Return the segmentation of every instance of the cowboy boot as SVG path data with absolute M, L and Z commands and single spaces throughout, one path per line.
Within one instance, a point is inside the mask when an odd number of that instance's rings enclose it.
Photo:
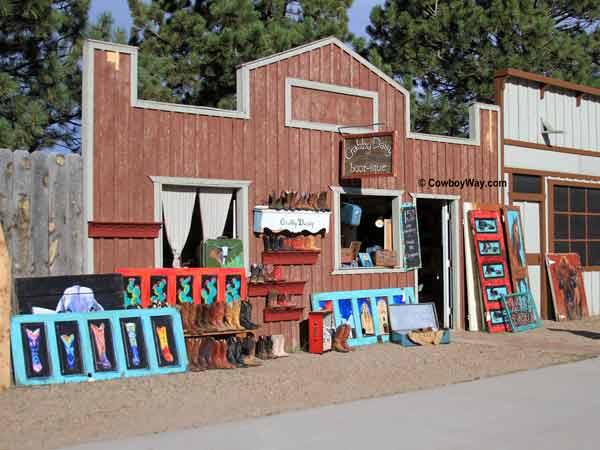
M 278 298 L 277 291 L 276 291 L 272 289 L 268 291 L 267 302 L 266 304 L 268 306 L 266 307 L 271 309 L 280 307 L 279 306 L 277 300 Z
M 278 358 L 281 357 L 285 357 L 289 356 L 289 354 L 285 352 L 285 339 L 283 335 L 274 335 L 270 338 L 272 338 L 273 344 L 273 352 L 274 356 Z
M 250 267 L 250 278 L 248 281 L 251 283 L 257 283 L 257 265 L 255 264 L 251 264 Z
M 350 337 L 351 333 L 351 329 L 350 325 L 346 323 L 346 324 L 343 325 L 344 329 L 345 329 L 343 338 L 341 344 L 348 352 L 356 350 L 347 343 L 347 342 Z
M 318 194 L 317 204 L 318 210 L 323 211 L 328 211 L 328 204 L 327 195 L 328 195 L 327 191 L 323 191 Z
M 191 327 L 194 334 L 198 334 L 202 332 L 201 328 L 199 324 L 202 320 L 203 308 L 203 304 L 192 304 L 192 306 L 189 321 Z
M 257 264 L 257 268 L 256 283 L 260 284 L 264 284 L 265 283 L 264 268 L 263 264 Z
M 243 328 L 252 330 L 253 329 L 257 329 L 259 326 L 251 321 L 252 309 L 252 304 L 248 301 L 241 301 L 240 322 Z
M 242 325 L 240 323 L 240 319 L 241 305 L 240 300 L 236 300 L 232 302 L 232 319 L 235 329 L 240 330 L 238 329 L 243 329 Z
M 264 341 L 266 358 L 269 359 L 273 359 L 275 358 L 273 354 L 273 342 L 270 335 L 268 335 L 264 337 Z
M 218 312 L 219 308 L 216 301 L 215 301 L 209 305 L 209 326 L 212 331 L 221 331 L 218 326 L 217 321 Z
M 283 274 L 281 266 L 277 265 L 274 265 L 272 273 L 273 281 L 275 282 L 282 281 L 283 279 Z
M 292 245 L 292 241 L 293 242 L 291 238 L 281 236 L 280 245 L 281 250 L 286 251 L 291 251 L 294 249 Z
M 309 235 L 305 237 L 305 249 L 307 250 L 316 251 L 320 251 L 320 248 L 316 246 L 316 237 L 313 235 Z
M 232 369 L 236 368 L 236 365 L 231 363 L 230 362 L 228 358 L 228 345 L 226 341 L 225 340 L 221 340 L 220 342 L 223 368 L 226 369 Z
M 180 315 L 184 334 L 186 334 L 190 332 L 189 319 L 189 311 L 188 304 L 184 303 L 180 305 L 179 310 Z
M 234 338 L 235 352 L 234 350 L 235 359 L 237 367 L 245 368 L 249 366 L 244 362 L 244 356 L 242 350 L 242 343 L 241 339 L 237 338 Z
M 235 354 L 236 348 L 235 337 L 229 336 L 225 342 L 224 340 L 227 349 L 226 352 L 226 358 L 230 365 L 237 366 L 236 353 Z
M 253 336 L 247 335 L 242 342 L 242 346 L 243 360 L 246 365 L 251 366 L 261 366 L 262 362 L 255 356 L 256 345 L 256 341 Z
M 221 348 L 220 343 L 218 340 L 214 340 L 214 346 L 213 344 L 212 354 L 213 368 L 218 369 L 224 368 L 223 367 L 223 363 L 221 353 Z
M 282 209 L 283 205 L 282 199 L 281 198 L 281 194 L 279 194 L 275 192 L 272 193 L 273 198 L 272 205 L 271 203 L 270 208 L 278 210 Z
M 214 322 L 214 310 L 212 304 L 204 304 L 202 311 L 203 320 L 204 324 L 204 332 L 213 332 L 217 331 L 216 326 Z
M 196 348 L 194 351 L 195 364 L 198 371 L 203 371 L 207 369 L 207 363 L 204 356 L 203 351 L 203 347 L 205 339 L 201 338 L 196 338 Z
M 332 348 L 336 351 L 345 353 L 349 352 L 342 344 L 345 331 L 345 329 L 344 325 L 340 325 L 336 329 L 332 345 Z
M 235 329 L 235 327 L 233 319 L 233 304 L 231 303 L 225 303 L 224 321 L 224 325 L 226 329 L 231 330 Z
M 266 348 L 266 342 L 264 337 L 260 336 L 257 341 L 256 344 L 256 357 L 262 360 L 267 360 L 268 358 Z
M 303 238 L 302 234 L 291 239 L 291 245 L 292 249 L 298 251 L 298 250 L 302 250 L 304 237 Z
M 308 208 L 311 210 L 317 210 L 317 204 L 318 194 L 316 193 L 309 193 L 308 202 Z
M 216 347 L 214 338 L 210 337 L 204 339 L 205 342 L 204 351 L 202 354 L 203 358 L 206 362 L 207 368 L 210 369 L 216 369 L 216 363 L 214 359 L 215 354 L 216 350 L 215 347 Z
M 186 351 L 188 359 L 188 370 L 193 371 L 195 371 L 195 365 L 193 359 L 193 345 L 194 347 L 193 339 L 185 338 L 185 343 Z
M 263 271 L 264 279 L 266 283 L 270 283 L 274 281 L 272 274 L 273 266 L 273 265 L 268 264 L 263 266 Z
M 225 312 L 225 303 L 221 301 L 215 301 L 213 303 L 215 310 L 215 322 L 217 330 L 218 331 L 226 331 L 227 329 L 223 321 L 224 320 Z
M 273 251 L 272 238 L 272 236 L 265 233 L 264 235 L 263 233 L 263 239 L 264 251 L 269 252 Z

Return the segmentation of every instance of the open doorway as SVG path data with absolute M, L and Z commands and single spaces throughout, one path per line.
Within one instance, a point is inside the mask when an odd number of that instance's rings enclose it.
M 453 242 L 452 199 L 426 198 L 417 198 L 416 202 L 419 227 L 419 235 L 421 250 L 422 267 L 417 271 L 417 284 L 419 303 L 431 302 L 435 304 L 439 325 L 448 328 L 453 328 L 453 299 L 454 295 L 453 264 Z

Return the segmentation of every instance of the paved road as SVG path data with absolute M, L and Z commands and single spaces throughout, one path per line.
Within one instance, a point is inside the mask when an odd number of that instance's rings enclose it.
M 371 448 L 445 450 L 478 450 L 485 448 L 492 450 L 543 450 L 557 449 L 598 450 L 600 446 L 600 358 L 576 363 L 508 375 L 434 389 L 375 399 L 366 400 L 197 429 L 163 433 L 118 441 L 89 444 L 70 448 L 70 450 L 302 450 L 324 449 L 363 450 Z

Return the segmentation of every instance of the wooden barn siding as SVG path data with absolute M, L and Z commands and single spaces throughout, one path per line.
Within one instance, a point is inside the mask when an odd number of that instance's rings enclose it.
M 404 97 L 385 81 L 335 46 L 329 46 L 251 71 L 251 118 L 247 120 L 212 117 L 129 107 L 129 55 L 120 54 L 119 71 L 115 70 L 102 50 L 95 54 L 94 181 L 94 219 L 100 221 L 153 221 L 153 188 L 149 175 L 253 180 L 249 194 L 250 215 L 254 205 L 264 204 L 270 191 L 288 189 L 303 191 L 327 190 L 329 185 L 338 185 L 340 136 L 336 133 L 284 127 L 285 77 L 291 77 L 375 91 L 379 92 L 379 121 L 398 132 L 398 151 L 395 157 L 398 172 L 395 178 L 378 177 L 362 180 L 362 187 L 405 190 L 405 201 L 410 201 L 409 192 L 447 193 L 461 195 L 464 200 L 482 202 L 495 201 L 496 190 L 417 188 L 417 179 L 474 176 L 496 178 L 495 139 L 482 140 L 484 148 L 404 138 Z M 412 273 L 331 276 L 334 244 L 331 231 L 322 242 L 322 253 L 316 266 L 285 267 L 284 275 L 291 280 L 307 280 L 302 300 L 306 312 L 310 310 L 309 296 L 312 292 L 412 286 L 415 280 Z M 153 239 L 96 239 L 95 244 L 95 271 L 110 272 L 119 266 L 151 267 L 154 262 Z M 295 323 L 282 322 L 264 325 L 258 332 L 285 334 L 288 342 L 299 343 L 298 328 Z M 250 261 L 259 263 L 263 246 L 261 238 L 250 240 Z M 252 299 L 254 320 L 261 322 L 265 299 Z M 482 132 L 487 129 L 490 112 L 482 111 Z

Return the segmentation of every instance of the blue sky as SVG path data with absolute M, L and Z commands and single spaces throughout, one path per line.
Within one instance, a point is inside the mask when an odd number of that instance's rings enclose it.
M 127 0 L 92 0 L 90 14 L 91 18 L 95 19 L 101 12 L 110 11 L 115 19 L 117 25 L 129 30 L 131 24 L 131 20 Z M 370 11 L 374 5 L 383 3 L 383 0 L 355 0 L 353 5 L 349 11 L 350 24 L 349 25 L 351 31 L 358 36 L 366 37 L 365 29 L 369 22 Z

